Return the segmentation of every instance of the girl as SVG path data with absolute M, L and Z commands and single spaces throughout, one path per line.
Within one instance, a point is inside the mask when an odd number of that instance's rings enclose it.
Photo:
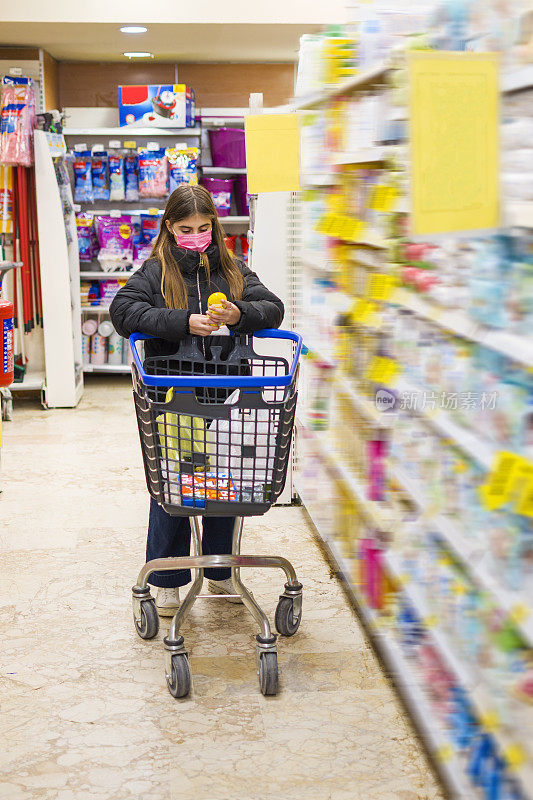
M 206 338 L 223 323 L 236 333 L 249 334 L 264 328 L 280 327 L 284 313 L 283 303 L 261 283 L 258 277 L 228 252 L 224 240 L 224 234 L 211 196 L 205 187 L 182 185 L 169 197 L 152 255 L 117 294 L 110 308 L 111 319 L 117 331 L 125 338 L 135 332 L 153 335 L 158 339 L 145 341 L 145 356 L 170 355 L 176 352 L 178 340 L 190 335 L 200 337 L 205 349 Z M 146 556 L 147 560 L 188 555 L 190 551 L 190 523 L 187 517 L 171 517 L 151 497 Z M 192 580 L 189 569 L 172 572 L 153 573 L 149 581 L 158 588 L 156 604 L 160 616 L 173 616 L 179 607 L 179 588 Z M 203 519 L 203 554 L 231 554 L 234 517 L 208 518 Z M 205 569 L 211 592 L 235 595 L 230 569 Z M 223 310 L 218 312 L 207 307 L 208 296 L 218 290 L 231 299 L 222 303 Z M 212 343 L 228 348 L 232 345 L 229 337 L 219 336 Z

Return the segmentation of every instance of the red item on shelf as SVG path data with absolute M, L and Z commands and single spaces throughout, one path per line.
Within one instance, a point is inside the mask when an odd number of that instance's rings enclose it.
M 10 301 L 0 300 L 0 335 L 1 339 L 0 362 L 0 387 L 7 387 L 13 382 L 14 376 L 14 336 L 13 327 L 14 323 L 13 314 L 13 305 Z

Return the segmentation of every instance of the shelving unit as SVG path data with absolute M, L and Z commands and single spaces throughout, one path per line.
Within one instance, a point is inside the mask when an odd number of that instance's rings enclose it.
M 199 137 L 201 134 L 201 127 L 179 128 L 159 128 L 126 126 L 128 127 L 77 128 L 72 128 L 66 127 L 63 131 L 63 136 L 74 137 L 103 138 L 108 137 L 118 137 L 126 140 L 138 137 L 153 139 L 160 137 Z
M 324 416 L 325 395 L 329 392 L 331 418 L 342 408 L 354 407 L 353 426 L 362 442 L 394 440 L 402 397 L 431 395 L 431 387 L 421 386 L 401 375 L 373 382 L 344 363 L 343 353 L 350 352 L 349 364 L 357 363 L 357 343 L 372 335 L 383 344 L 376 352 L 388 355 L 385 336 L 394 337 L 391 319 L 401 311 L 410 312 L 442 332 L 501 354 L 527 370 L 533 369 L 533 333 L 520 334 L 479 323 L 466 309 L 442 307 L 429 297 L 413 290 L 394 288 L 385 298 L 367 294 L 371 274 L 383 278 L 399 272 L 389 224 L 380 224 L 395 214 L 410 214 L 410 197 L 402 192 L 377 221 L 375 212 L 359 237 L 345 238 L 349 202 L 336 204 L 343 219 L 331 227 L 326 218 L 340 196 L 334 186 L 343 186 L 343 169 L 362 167 L 383 170 L 376 183 L 386 184 L 390 155 L 395 152 L 395 159 L 408 157 L 378 140 L 370 147 L 353 148 L 353 130 L 350 149 L 332 154 L 323 142 L 324 170 L 315 158 L 301 161 L 312 165 L 302 174 L 302 185 L 314 190 L 301 197 L 302 245 L 298 255 L 296 326 L 300 328 L 309 355 L 302 364 L 301 399 L 297 424 L 296 489 L 320 539 L 324 542 L 382 658 L 393 672 L 396 684 L 432 755 L 437 768 L 452 797 L 475 800 L 483 795 L 471 784 L 466 751 L 456 744 L 430 701 L 427 682 L 398 639 L 397 604 L 405 602 L 417 617 L 419 629 L 470 704 L 479 732 L 492 735 L 501 758 L 527 798 L 533 784 L 533 717 L 525 704 L 519 713 L 509 698 L 494 697 L 490 668 L 475 663 L 459 646 L 459 634 L 446 616 L 446 609 L 425 600 L 425 589 L 411 577 L 412 565 L 404 561 L 405 543 L 410 542 L 412 518 L 439 548 L 468 585 L 524 641 L 524 647 L 533 647 L 533 604 L 527 587 L 513 586 L 486 552 L 482 536 L 470 532 L 465 521 L 434 500 L 435 488 L 410 477 L 408 466 L 385 457 L 383 499 L 370 501 L 369 478 L 362 480 L 363 469 L 355 471 L 349 443 L 341 454 L 335 444 L 343 442 L 338 420 L 323 431 L 313 429 Z M 403 409 L 402 424 L 409 427 L 409 419 L 423 442 L 424 431 L 443 447 L 451 448 L 488 479 L 501 449 L 481 427 L 469 428 L 450 411 L 430 406 Z M 312 96 L 299 98 L 288 107 L 295 112 L 322 109 L 316 129 L 322 134 L 324 118 L 332 118 L 333 103 L 341 96 L 349 109 L 350 98 L 362 90 L 388 91 L 393 62 L 388 61 Z M 368 539 L 379 553 L 386 592 L 380 607 L 361 576 L 365 554 L 357 549 Z M 503 224 L 514 229 L 533 227 L 533 202 L 502 202 Z M 371 298 L 384 320 L 342 322 L 342 310 L 348 306 Z M 527 68 L 502 77 L 502 92 L 522 91 L 533 85 L 533 70 Z M 380 389 L 390 396 L 393 407 L 383 411 L 374 402 Z M 389 106 L 387 119 L 407 120 L 407 108 Z M 358 338 L 348 339 L 334 330 L 351 324 L 359 330 Z M 330 367 L 323 388 L 318 390 L 317 364 Z M 361 289 L 363 271 L 367 270 L 366 289 Z M 322 207 L 315 199 L 324 188 Z M 357 288 L 346 289 L 351 275 Z M 313 124 L 311 114 L 305 114 L 306 125 Z M 308 137 L 319 154 L 321 147 Z M 343 429 L 351 424 L 342 416 Z M 344 517 L 335 508 L 341 502 Z

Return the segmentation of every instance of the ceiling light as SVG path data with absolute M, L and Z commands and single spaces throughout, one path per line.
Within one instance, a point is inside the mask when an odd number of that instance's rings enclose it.
M 143 26 L 124 26 L 120 28 L 120 32 L 127 34 L 138 34 L 147 32 L 147 27 Z
M 142 51 L 129 51 L 122 54 L 130 59 L 135 58 L 152 58 L 154 57 L 153 53 Z

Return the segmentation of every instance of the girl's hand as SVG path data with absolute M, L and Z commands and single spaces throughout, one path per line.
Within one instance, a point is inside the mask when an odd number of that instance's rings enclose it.
M 239 321 L 241 317 L 241 311 L 236 305 L 226 300 L 221 302 L 220 304 L 223 308 L 212 306 L 208 307 L 208 320 L 217 327 L 223 325 L 236 325 Z
M 189 328 L 191 335 L 197 335 L 203 337 L 209 336 L 218 326 L 218 322 L 214 324 L 206 315 L 195 314 L 191 314 L 189 321 Z

